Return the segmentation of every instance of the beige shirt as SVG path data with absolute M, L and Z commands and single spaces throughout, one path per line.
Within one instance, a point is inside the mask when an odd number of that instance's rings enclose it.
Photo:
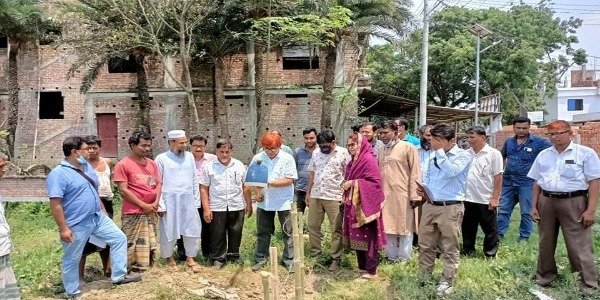
M 385 202 L 382 211 L 385 232 L 386 234 L 407 235 L 417 230 L 416 217 L 417 211 L 410 207 L 410 200 L 419 200 L 422 198 L 417 195 L 417 187 L 415 181 L 421 182 L 421 174 L 419 156 L 416 148 L 410 143 L 403 141 L 398 141 L 394 146 L 381 148 L 378 157 L 382 180 L 385 198 Z
M 494 176 L 503 173 L 503 158 L 499 150 L 493 148 L 486 144 L 477 154 L 472 148 L 467 150 L 473 159 L 470 166 L 467 182 L 466 196 L 465 201 L 482 204 L 489 204 L 491 198 L 493 193 Z
M 345 167 L 351 158 L 347 149 L 336 145 L 336 147 L 328 154 L 324 154 L 320 151 L 313 151 L 311 161 L 308 168 L 309 172 L 314 172 L 312 189 L 310 194 L 311 198 L 316 198 L 326 200 L 342 201 L 343 191 L 340 186 L 344 178 Z

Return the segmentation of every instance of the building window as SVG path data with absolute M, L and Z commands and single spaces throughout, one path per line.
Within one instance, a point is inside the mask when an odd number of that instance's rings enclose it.
M 5 36 L 0 36 L 0 48 L 8 48 L 8 38 Z
M 289 99 L 292 98 L 308 98 L 308 95 L 306 94 L 286 94 L 285 97 Z
M 316 54 L 316 49 L 311 47 L 305 46 L 291 46 L 289 47 L 284 47 L 282 50 L 282 54 L 283 70 L 309 69 L 319 69 L 319 58 Z
M 133 55 L 130 55 L 126 58 L 116 57 L 109 59 L 108 66 L 108 72 L 111 73 L 136 73 L 137 69 L 135 59 Z
M 41 92 L 39 102 L 39 119 L 64 119 L 64 98 L 61 92 L 57 91 L 53 91 L 49 92 Z
M 244 96 L 242 95 L 225 95 L 224 98 L 226 100 L 243 100 L 244 98 Z
M 568 111 L 582 111 L 583 109 L 583 99 L 568 99 Z

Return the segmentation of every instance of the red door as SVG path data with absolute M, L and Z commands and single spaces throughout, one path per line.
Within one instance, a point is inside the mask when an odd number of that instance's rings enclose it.
M 116 158 L 118 152 L 117 123 L 116 114 L 97 114 L 97 126 L 98 136 L 102 142 L 102 146 L 100 156 L 107 157 Z

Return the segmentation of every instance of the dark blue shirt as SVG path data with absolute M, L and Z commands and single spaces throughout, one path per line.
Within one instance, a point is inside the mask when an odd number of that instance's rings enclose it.
M 312 153 L 303 147 L 299 147 L 294 150 L 293 155 L 296 164 L 296 168 L 298 173 L 298 179 L 295 183 L 295 191 L 306 191 L 308 183 L 309 175 L 308 167 L 311 161 Z
M 93 167 L 88 163 L 83 164 L 84 172 L 94 183 L 93 185 L 73 168 L 76 168 L 64 159 L 59 166 L 54 168 L 46 178 L 47 189 L 49 198 L 60 198 L 64 213 L 64 216 L 68 227 L 72 227 L 91 215 L 100 212 L 101 210 L 97 188 L 99 184 L 98 179 Z
M 506 161 L 503 176 L 503 184 L 508 185 L 513 185 L 518 186 L 524 184 L 532 184 L 534 181 L 526 176 L 539 152 L 553 145 L 548 140 L 535 135 L 529 134 L 524 143 L 518 145 L 516 136 L 510 138 L 506 140 L 501 151 L 503 157 Z

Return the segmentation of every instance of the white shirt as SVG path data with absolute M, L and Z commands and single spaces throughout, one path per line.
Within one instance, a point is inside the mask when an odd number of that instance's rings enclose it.
M 336 145 L 334 149 L 329 154 L 325 154 L 320 151 L 313 151 L 312 158 L 308 168 L 309 172 L 314 172 L 312 190 L 311 188 L 310 197 L 326 200 L 342 201 L 343 191 L 340 186 L 344 179 L 345 167 L 351 159 L 350 155 L 347 149 Z
M 543 190 L 553 192 L 571 192 L 588 189 L 588 181 L 600 178 L 600 161 L 595 151 L 588 147 L 571 142 L 563 152 L 559 154 L 554 146 L 543 150 L 539 153 L 527 175 L 530 178 L 534 179 Z
M 4 203 L 0 202 L 0 256 L 4 256 L 10 254 L 10 253 L 12 249 L 12 244 L 9 233 L 10 233 L 10 228 L 5 217 L 4 207 Z
M 467 182 L 466 196 L 465 201 L 482 204 L 489 204 L 491 198 L 493 193 L 494 181 L 494 177 L 499 174 L 503 173 L 503 158 L 499 150 L 493 148 L 486 144 L 477 154 L 472 148 L 467 150 L 473 159 L 470 166 Z
M 227 166 L 223 165 L 217 158 L 203 165 L 203 171 L 200 173 L 199 180 L 200 185 L 209 187 L 209 203 L 211 211 L 237 211 L 245 209 L 245 201 L 243 195 L 243 182 L 246 170 L 244 165 L 239 160 L 232 158 L 230 162 Z

